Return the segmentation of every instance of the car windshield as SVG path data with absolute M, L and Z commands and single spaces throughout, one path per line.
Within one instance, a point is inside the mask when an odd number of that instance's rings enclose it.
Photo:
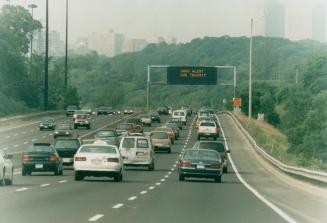
M 174 112 L 173 115 L 176 116 L 185 116 L 185 113 L 183 112 Z
M 116 136 L 115 132 L 113 131 L 99 131 L 96 133 L 96 137 L 112 137 Z
M 220 156 L 219 155 L 216 151 L 202 150 L 189 150 L 184 153 L 183 159 L 188 160 L 208 160 L 215 161 L 220 160 Z
M 151 138 L 156 139 L 167 139 L 168 138 L 168 134 L 164 132 L 152 132 L 151 134 Z
M 200 144 L 199 142 L 198 148 L 201 149 L 211 149 L 216 151 L 220 153 L 226 152 L 225 151 L 225 147 L 223 143 L 211 142 L 201 142 Z
M 80 114 L 76 116 L 76 119 L 87 119 L 89 117 L 86 115 L 80 115 Z
M 62 140 L 58 139 L 59 140 L 56 140 L 54 145 L 56 149 L 73 148 L 78 148 L 80 145 L 78 141 L 79 140 L 75 140 L 63 139 Z
M 90 145 L 86 145 L 84 146 L 80 149 L 79 153 L 101 153 L 101 154 L 103 153 L 116 154 L 117 152 L 115 147 L 111 146 L 102 146 Z
M 136 147 L 135 146 L 135 138 L 124 138 L 123 140 L 122 147 L 127 149 L 132 148 Z

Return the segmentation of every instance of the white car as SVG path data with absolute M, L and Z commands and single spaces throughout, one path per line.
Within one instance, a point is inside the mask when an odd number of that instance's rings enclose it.
M 12 158 L 12 155 L 6 154 L 1 150 L 0 151 L 0 186 L 7 185 L 12 185 L 13 181 L 13 172 L 14 168 L 12 163 L 10 159 Z
M 113 177 L 115 182 L 119 182 L 123 180 L 123 159 L 117 147 L 112 145 L 108 145 L 106 142 L 100 141 L 95 141 L 94 144 L 85 144 L 80 147 L 76 153 L 74 157 L 74 163 L 75 181 L 79 181 L 85 179 L 83 178 L 89 176 L 98 177 Z
M 183 123 L 185 126 L 187 122 L 187 112 L 186 114 L 185 110 L 176 110 L 174 111 L 173 111 L 172 115 L 172 119 L 180 119 Z
M 197 138 L 199 141 L 201 138 L 202 137 L 209 138 L 209 137 L 214 139 L 215 141 L 219 136 L 219 132 L 217 124 L 213 121 L 203 121 L 199 123 Z
M 145 136 L 125 136 L 127 137 L 123 137 L 120 144 L 119 149 L 121 153 L 124 158 L 124 165 L 127 166 L 143 166 L 147 167 L 149 171 L 153 171 L 155 167 L 155 162 L 154 149 L 150 138 Z
M 139 117 L 142 121 L 143 125 L 151 126 L 152 120 L 151 121 L 151 116 L 147 114 L 143 114 L 145 115 L 139 115 Z

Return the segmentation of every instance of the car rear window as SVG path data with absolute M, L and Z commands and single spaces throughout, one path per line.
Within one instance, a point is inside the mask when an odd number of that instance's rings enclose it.
M 80 145 L 78 141 L 79 140 L 56 140 L 54 146 L 56 146 L 54 147 L 58 149 L 71 148 L 78 148 Z
M 217 143 L 205 142 L 201 142 L 198 147 L 200 149 L 211 149 L 221 153 L 224 152 L 225 152 L 225 147 L 223 143 Z
M 33 146 L 28 148 L 27 152 L 34 152 L 32 153 L 36 152 L 51 153 L 53 153 L 54 152 L 52 148 L 50 146 L 46 145 L 39 145 L 35 146 L 35 145 Z
M 191 151 L 186 151 L 183 157 L 184 159 L 189 160 L 193 159 L 202 160 L 210 160 L 215 161 L 220 160 L 220 156 L 219 155 L 216 151 L 202 150 L 189 150 Z
M 135 144 L 135 138 L 124 138 L 123 140 L 122 147 L 125 148 L 134 148 Z
M 88 146 L 83 146 L 79 152 L 80 153 L 105 153 L 116 154 L 117 152 L 115 148 L 116 147 L 108 146 L 98 146 L 90 145 Z
M 200 126 L 214 127 L 216 127 L 215 123 L 213 122 L 201 122 Z
M 174 116 L 185 116 L 185 113 L 183 112 L 174 112 Z
M 96 133 L 96 137 L 114 137 L 115 136 L 115 132 L 111 131 L 100 131 Z
M 168 137 L 167 133 L 163 132 L 153 132 L 151 135 L 152 138 L 155 139 L 167 139 Z
M 149 148 L 149 144 L 147 139 L 137 139 L 137 148 Z

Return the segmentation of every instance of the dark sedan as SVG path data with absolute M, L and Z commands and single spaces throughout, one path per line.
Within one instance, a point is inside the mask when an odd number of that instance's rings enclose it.
M 213 150 L 197 149 L 187 149 L 184 153 L 178 163 L 178 167 L 179 179 L 180 181 L 184 181 L 186 177 L 197 178 L 213 178 L 217 182 L 221 183 L 222 173 L 222 167 L 221 158 L 218 152 Z
M 97 140 L 101 140 L 106 142 L 107 144 L 112 145 L 119 146 L 120 141 L 119 136 L 116 131 L 117 130 L 99 130 L 95 135 L 95 139 Z
M 71 126 L 68 124 L 60 124 L 56 126 L 54 133 L 54 138 L 57 138 L 59 136 L 71 136 L 72 134 L 71 130 Z
M 63 173 L 63 164 L 62 160 L 54 147 L 49 143 L 35 143 L 30 147 L 23 153 L 22 160 L 22 176 L 31 175 L 33 171 L 34 172 L 54 172 L 55 175 L 62 175 Z
M 52 118 L 46 117 L 48 118 L 43 118 L 40 123 L 39 128 L 40 132 L 42 130 L 54 130 L 56 126 L 55 121 L 55 120 L 56 119 Z
M 152 111 L 154 112 L 150 112 L 149 114 L 151 117 L 152 122 L 156 122 L 161 123 L 161 121 L 160 116 L 158 112 Z

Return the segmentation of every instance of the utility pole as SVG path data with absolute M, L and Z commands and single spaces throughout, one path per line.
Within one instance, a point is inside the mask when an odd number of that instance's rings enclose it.
M 295 78 L 296 86 L 298 86 L 298 82 L 299 70 L 297 68 Z
M 48 39 L 49 31 L 48 23 L 49 17 L 49 11 L 48 0 L 46 0 L 46 25 L 45 42 L 45 62 L 44 79 L 44 111 L 47 111 L 48 109 L 48 51 L 49 45 L 48 47 L 49 41 L 49 37 Z
M 65 83 L 64 83 L 66 90 L 67 88 L 67 83 L 68 67 L 68 0 L 66 0 L 66 35 L 65 39 L 66 37 L 65 44 Z
M 248 116 L 249 120 L 251 119 L 252 115 L 252 50 L 253 34 L 253 18 L 251 18 L 251 25 L 250 42 L 250 47 L 249 64 L 249 99 Z
M 33 45 L 33 30 L 31 34 L 30 49 L 30 62 L 32 66 L 32 61 Z M 28 5 L 28 8 L 31 8 L 31 12 L 32 18 L 33 20 L 34 13 L 34 9 L 37 8 L 37 5 L 33 4 Z

